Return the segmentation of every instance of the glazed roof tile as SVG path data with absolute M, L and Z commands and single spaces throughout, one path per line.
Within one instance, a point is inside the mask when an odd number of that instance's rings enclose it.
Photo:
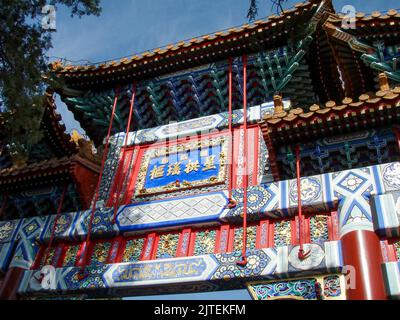
M 319 119 L 328 119 L 332 117 L 340 119 L 342 116 L 344 117 L 353 112 L 356 113 L 363 109 L 369 109 L 370 113 L 377 109 L 379 110 L 383 110 L 387 108 L 400 108 L 400 86 L 384 91 L 380 90 L 373 94 L 364 94 L 359 97 L 358 101 L 354 102 L 351 98 L 346 97 L 339 106 L 333 101 L 329 101 L 324 105 L 313 105 L 308 108 L 299 108 L 289 111 L 289 114 L 285 112 L 281 112 L 265 116 L 264 120 L 271 131 L 277 128 L 277 127 L 288 126 L 288 127 L 298 125 L 305 120 L 311 123 L 313 121 Z
M 50 66 L 53 72 L 66 75 L 89 76 L 96 74 L 100 74 L 105 70 L 110 71 L 116 68 L 123 68 L 123 65 L 134 65 L 139 62 L 147 63 L 147 61 L 156 61 L 164 56 L 167 56 L 181 49 L 193 49 L 201 44 L 206 45 L 217 45 L 221 43 L 226 39 L 244 32 L 262 30 L 259 28 L 270 29 L 291 19 L 293 15 L 297 15 L 304 10 L 309 10 L 317 7 L 323 1 L 317 0 L 312 0 L 302 3 L 297 3 L 293 9 L 285 10 L 279 16 L 272 15 L 264 19 L 258 20 L 253 23 L 244 25 L 227 30 L 215 32 L 211 34 L 205 35 L 185 41 L 181 41 L 176 44 L 172 44 L 149 51 L 140 54 L 122 58 L 118 61 L 110 61 L 97 64 L 83 66 L 79 65 L 75 66 L 69 65 L 64 65 L 59 61 L 52 63 Z M 324 2 L 330 3 L 330 0 Z
M 357 12 L 355 17 L 356 27 L 355 29 L 343 30 L 353 33 L 376 32 L 380 30 L 384 31 L 391 27 L 397 28 L 400 23 L 400 13 L 397 9 L 392 9 L 385 12 L 374 11 L 370 14 L 366 14 L 362 12 Z M 343 19 L 345 15 L 341 13 L 336 14 L 331 14 L 327 20 L 327 23 L 331 23 L 337 27 L 341 29 Z
M 70 157 L 55 158 L 21 166 L 20 167 L 14 166 L 0 170 L 0 185 L 4 185 L 17 182 L 15 181 L 25 181 L 39 178 L 41 179 L 45 177 L 56 176 L 62 175 L 71 172 L 75 164 L 78 163 L 96 172 L 100 171 L 99 165 L 78 155 L 74 155 Z
M 46 122 L 48 135 L 47 139 L 56 139 L 55 143 L 64 155 L 70 155 L 76 153 L 78 150 L 75 144 L 71 140 L 70 135 L 65 132 L 66 128 L 63 122 L 61 122 L 62 118 L 60 114 L 57 112 L 57 108 L 53 97 L 51 93 L 47 91 L 45 105 L 46 111 L 46 115 L 42 121 Z
M 54 158 L 31 164 L 26 164 L 20 167 L 14 166 L 0 170 L 0 181 L 4 181 L 4 180 L 29 173 L 30 174 L 34 174 L 40 171 L 46 171 L 47 175 L 51 173 L 53 169 L 58 168 L 56 169 L 61 169 L 61 167 L 70 165 L 73 157 L 64 157 L 62 158 Z
M 45 176 L 63 173 L 68 171 L 75 160 L 79 162 L 95 171 L 99 171 L 98 166 L 99 161 L 98 156 L 92 154 L 90 144 L 82 138 L 79 142 L 79 145 L 72 140 L 70 135 L 65 132 L 66 128 L 64 123 L 60 122 L 62 119 L 61 115 L 57 112 L 57 108 L 53 96 L 50 92 L 46 92 L 45 111 L 42 122 L 42 126 L 44 126 L 45 135 L 43 139 L 52 144 L 54 148 L 58 148 L 57 156 L 49 155 L 50 159 L 32 163 L 28 163 L 22 166 L 13 166 L 0 169 L 0 184 L 8 183 L 17 180 L 25 180 L 29 177 Z
M 366 14 L 362 12 L 357 12 L 356 15 L 356 21 L 359 22 L 370 22 L 377 19 L 383 21 L 392 18 L 400 18 L 400 12 L 399 12 L 395 9 L 391 9 L 385 12 L 375 11 L 369 14 Z M 338 13 L 337 16 L 338 20 L 340 20 L 346 16 L 342 13 Z

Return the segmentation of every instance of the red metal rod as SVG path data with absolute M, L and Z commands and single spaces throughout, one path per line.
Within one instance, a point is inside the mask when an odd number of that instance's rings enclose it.
M 244 133 L 244 164 L 243 187 L 244 191 L 243 200 L 243 238 L 242 261 L 238 263 L 244 267 L 247 263 L 247 252 L 246 254 L 247 248 L 247 200 L 248 178 L 248 143 L 247 120 L 247 57 L 245 54 L 243 57 L 243 103 Z
M 229 137 L 229 158 L 228 162 L 229 170 L 228 193 L 228 208 L 234 208 L 236 205 L 236 201 L 232 198 L 233 178 L 233 167 L 234 163 L 233 148 L 233 141 L 234 137 L 233 133 L 232 101 L 233 94 L 232 91 L 232 65 L 233 59 L 229 57 L 229 70 L 228 74 L 229 90 L 228 114 Z
M 132 199 L 128 199 L 129 193 L 128 195 L 129 190 L 127 189 L 130 185 L 131 180 L 130 182 L 129 180 L 133 166 L 133 164 L 135 149 L 133 148 L 130 155 L 130 159 L 129 163 L 128 170 L 124 184 L 123 190 L 124 194 L 123 203 L 126 204 L 128 200 L 129 201 Z M 132 194 L 134 194 L 135 190 L 135 186 L 133 183 L 133 187 Z M 135 133 L 134 139 L 136 138 L 136 134 Z M 136 90 L 136 85 L 135 87 L 135 92 Z
M 96 209 L 96 205 L 98 200 L 99 195 L 99 191 L 102 179 L 105 164 L 108 152 L 109 146 L 109 142 L 112 130 L 114 118 L 119 96 L 119 90 L 117 90 L 115 98 L 109 125 L 105 146 L 102 158 L 101 168 L 99 174 L 98 182 L 96 188 L 95 194 L 92 205 L 90 219 L 87 232 L 86 245 L 84 251 L 83 258 L 82 271 L 85 267 L 87 262 L 87 254 L 90 242 L 91 230 L 94 217 L 94 213 Z
M 124 141 L 124 147 L 128 146 L 127 145 L 130 131 L 132 118 L 133 114 L 134 105 L 136 96 L 136 91 L 137 87 L 136 85 L 136 81 L 134 81 L 132 85 L 132 95 L 130 105 L 130 110 L 128 120 L 126 133 Z
M 107 203 L 107 207 L 115 206 L 118 187 L 120 183 L 120 181 L 123 175 L 123 169 L 124 169 L 121 162 L 125 162 L 126 151 L 122 147 L 121 150 L 121 154 L 122 154 L 121 158 L 117 160 L 117 169 L 114 180 L 114 184 L 110 194 L 110 197 Z
M 300 162 L 301 161 L 300 152 L 300 147 L 301 146 L 297 145 L 295 150 L 296 154 L 296 166 L 297 186 L 298 204 L 299 226 L 299 243 L 300 247 L 298 255 L 299 259 L 302 260 L 306 259 L 310 253 L 310 251 L 306 253 L 304 253 L 303 244 L 304 240 L 303 239 L 303 224 L 302 205 L 301 184 Z
M 66 191 L 68 187 L 67 183 L 64 187 L 60 200 L 56 216 L 54 222 L 50 237 L 49 243 L 46 249 L 46 252 L 44 262 L 46 262 L 48 258 L 50 251 L 50 247 L 51 249 L 54 239 L 55 233 L 59 218 L 60 218 L 61 214 L 62 207 L 64 202 Z
M 120 171 L 118 176 L 116 177 L 115 182 L 116 184 L 112 200 L 113 202 L 114 213 L 113 214 L 113 223 L 117 222 L 116 221 L 116 213 L 118 208 L 119 202 L 120 193 L 122 184 L 124 180 L 125 160 L 127 152 L 123 149 L 123 155 L 120 161 Z
M 127 126 L 126 133 L 124 141 L 124 147 L 123 145 L 124 151 L 126 148 L 128 143 L 128 139 L 130 131 L 133 112 L 136 94 L 136 80 L 132 85 L 132 95 L 130 105 L 130 111 L 129 113 Z M 116 187 L 116 197 L 114 205 L 114 210 L 113 223 L 116 223 L 116 216 L 117 212 L 120 202 L 120 196 L 123 185 L 123 181 L 125 181 L 125 179 L 124 178 L 120 184 L 119 182 L 121 181 L 117 181 L 118 185 Z M 122 170 L 124 170 L 125 162 L 125 158 L 126 152 L 124 152 L 123 160 L 122 165 Z M 129 163 L 128 171 L 128 175 L 129 174 L 132 158 L 131 156 Z
M 122 194 L 124 194 L 123 200 L 123 204 L 127 204 L 128 199 L 127 188 L 129 184 L 130 180 L 130 176 L 132 171 L 133 166 L 134 154 L 135 150 L 133 149 L 131 150 L 129 164 L 126 176 L 124 180 L 124 182 L 122 190 Z
M 233 156 L 233 142 L 232 121 L 232 58 L 229 58 L 229 72 L 228 76 L 229 86 L 229 92 L 228 113 L 228 117 L 229 133 L 230 137 L 229 142 L 229 176 L 228 189 L 228 193 L 229 201 L 233 200 L 232 199 L 232 182 Z

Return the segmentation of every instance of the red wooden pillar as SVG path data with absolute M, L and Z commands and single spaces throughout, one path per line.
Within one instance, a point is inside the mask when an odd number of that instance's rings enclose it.
M 384 286 L 384 282 L 381 269 L 382 259 L 380 241 L 375 232 L 364 230 L 356 230 L 346 234 L 341 238 L 344 264 L 347 268 L 347 277 L 354 277 L 354 279 L 348 279 L 347 283 L 352 285 L 348 285 L 347 292 L 347 298 L 350 300 L 387 300 Z
M 20 268 L 10 268 L 7 273 L 0 288 L 0 300 L 18 300 L 18 296 L 17 293 L 23 274 L 25 270 Z

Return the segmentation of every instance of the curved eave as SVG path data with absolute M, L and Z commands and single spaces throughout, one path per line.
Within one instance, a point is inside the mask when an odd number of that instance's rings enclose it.
M 61 120 L 61 115 L 57 111 L 55 102 L 51 93 L 47 92 L 46 94 L 45 109 L 45 113 L 42 122 L 42 126 L 45 130 L 45 138 L 53 147 L 60 156 L 69 156 L 74 154 L 78 152 L 78 149 L 75 143 L 71 141 L 71 137 L 65 133 L 66 128 L 64 124 L 60 122 Z
M 390 10 L 386 13 L 373 12 L 370 16 L 362 13 L 356 13 L 355 28 L 344 29 L 343 24 L 344 15 L 330 15 L 324 23 L 324 28 L 327 34 L 338 65 L 341 71 L 343 77 L 346 95 L 350 97 L 356 97 L 365 92 L 374 90 L 376 73 L 373 69 L 363 61 L 362 55 L 375 52 L 377 50 L 373 46 L 374 42 L 384 40 L 385 45 L 394 45 L 400 43 L 400 14 L 395 10 Z
M 0 189 L 5 189 L 9 190 L 13 189 L 17 189 L 23 186 L 30 185 L 35 186 L 40 185 L 45 181 L 52 180 L 52 181 L 65 179 L 69 176 L 72 164 L 72 158 L 64 157 L 66 158 L 59 159 L 55 158 L 37 163 L 20 167 L 13 167 L 1 170 L 0 173 Z
M 276 145 L 283 143 L 283 142 L 292 144 L 299 141 L 309 141 L 313 139 L 318 139 L 335 134 L 342 134 L 370 128 L 398 124 L 400 119 L 400 87 L 395 88 L 387 91 L 379 91 L 372 95 L 365 94 L 360 96 L 358 101 L 354 101 L 350 98 L 345 98 L 342 104 L 337 106 L 335 102 L 330 101 L 323 107 L 316 105 L 311 106 L 308 111 L 300 108 L 294 109 L 288 113 L 284 112 L 270 116 L 260 123 L 263 131 L 264 137 L 270 139 Z
M 400 22 L 400 12 L 394 9 L 392 9 L 384 13 L 376 11 L 368 15 L 361 12 L 356 13 L 355 22 L 357 28 L 344 30 L 352 34 L 362 37 L 379 36 L 384 36 L 391 32 L 395 33 L 397 36 Z M 336 26 L 341 29 L 344 16 L 343 14 L 338 14 L 329 18 L 328 21 Z
M 7 191 L 17 189 L 28 186 L 39 186 L 50 181 L 63 181 L 71 179 L 76 165 L 81 165 L 90 170 L 96 173 L 99 173 L 100 169 L 99 165 L 81 157 L 76 155 L 71 157 L 65 157 L 60 159 L 56 158 L 29 165 L 26 165 L 22 167 L 13 167 L 1 170 L 0 173 L 0 189 L 7 190 Z
M 289 36 L 294 33 L 297 23 L 302 19 L 309 21 L 319 6 L 321 1 L 309 1 L 311 2 L 297 4 L 294 9 L 285 11 L 279 16 L 271 16 L 264 20 L 258 21 L 253 24 L 231 29 L 225 32 L 219 32 L 209 35 L 154 50 L 138 56 L 97 66 L 63 66 L 56 63 L 52 65 L 53 71 L 58 77 L 63 77 L 69 86 L 75 88 L 85 88 L 95 85 L 108 85 L 113 83 L 127 81 L 132 78 L 139 79 L 154 77 L 211 62 L 225 59 L 231 56 L 238 56 L 244 54 L 250 54 L 265 49 L 273 49 L 285 44 Z M 332 4 L 327 0 L 325 10 L 333 11 Z

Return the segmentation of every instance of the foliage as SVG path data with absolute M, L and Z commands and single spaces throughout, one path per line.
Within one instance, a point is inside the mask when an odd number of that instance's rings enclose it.
M 39 129 L 43 111 L 44 93 L 46 86 L 42 76 L 46 72 L 48 61 L 45 53 L 52 47 L 51 30 L 45 30 L 42 26 L 42 8 L 48 4 L 58 6 L 63 5 L 70 9 L 71 16 L 99 15 L 101 11 L 100 6 L 100 0 L 0 0 L 0 111 L 4 122 L 0 129 L 0 137 L 2 144 L 7 146 L 11 155 L 25 157 L 29 151 L 42 137 Z
M 250 0 L 250 3 L 247 15 L 248 20 L 250 21 L 254 21 L 258 14 L 258 0 Z M 287 0 L 269 0 L 272 2 L 272 6 L 271 11 L 275 11 L 278 14 L 282 12 L 284 10 L 283 7 Z

